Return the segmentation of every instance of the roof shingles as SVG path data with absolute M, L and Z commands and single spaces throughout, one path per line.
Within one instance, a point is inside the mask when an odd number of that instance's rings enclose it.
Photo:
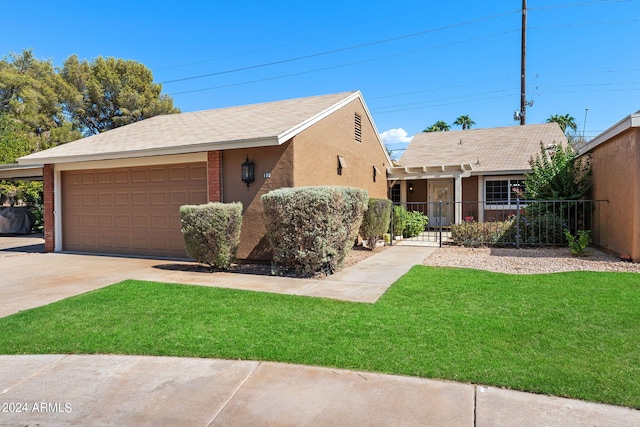
M 399 162 L 404 166 L 411 167 L 462 164 L 471 164 L 474 173 L 482 173 L 530 170 L 529 160 L 539 153 L 541 141 L 545 146 L 552 144 L 566 144 L 567 140 L 557 123 L 545 123 L 521 126 L 420 133 L 415 135 Z
M 87 156 L 108 158 L 112 156 L 120 157 L 140 153 L 167 150 L 206 151 L 213 144 L 226 144 L 234 142 L 262 140 L 269 139 L 274 144 L 284 142 L 277 140 L 280 136 L 312 119 L 360 92 L 345 92 L 334 94 L 202 111 L 158 116 L 75 141 L 21 158 L 20 163 L 46 162 L 64 159 L 82 158 Z

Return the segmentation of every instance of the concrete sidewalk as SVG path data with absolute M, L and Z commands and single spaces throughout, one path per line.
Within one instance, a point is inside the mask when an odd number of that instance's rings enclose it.
M 0 356 L 0 426 L 44 425 L 49 426 L 251 426 L 255 425 L 268 426 L 383 426 L 392 425 L 415 426 L 623 426 L 640 425 L 640 412 L 630 409 L 466 384 L 363 372 L 266 362 L 181 358 L 118 356 L 45 355 L 41 356 Z

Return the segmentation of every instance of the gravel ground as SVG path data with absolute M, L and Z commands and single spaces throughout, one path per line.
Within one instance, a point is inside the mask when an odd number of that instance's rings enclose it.
M 573 257 L 567 248 L 525 248 L 521 249 L 509 248 L 480 248 L 444 247 L 436 250 L 424 261 L 424 265 L 460 267 L 482 269 L 496 272 L 529 274 L 561 272 L 566 271 L 578 271 L 633 272 L 640 273 L 640 263 L 624 262 L 601 251 L 590 248 L 590 255 L 583 257 Z

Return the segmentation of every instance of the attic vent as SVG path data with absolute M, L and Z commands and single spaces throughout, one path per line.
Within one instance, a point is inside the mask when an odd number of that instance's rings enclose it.
M 362 126 L 361 117 L 358 113 L 354 113 L 354 120 L 355 138 L 356 142 L 362 143 Z

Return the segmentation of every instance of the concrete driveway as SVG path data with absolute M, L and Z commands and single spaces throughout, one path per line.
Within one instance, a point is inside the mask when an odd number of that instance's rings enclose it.
M 43 253 L 44 243 L 41 237 L 35 236 L 13 237 L 1 236 L 0 241 L 0 270 L 2 277 L 0 284 L 0 317 L 90 291 L 128 279 L 133 279 L 229 288 L 306 296 L 323 297 L 349 301 L 374 303 L 392 284 L 415 264 L 420 264 L 435 248 L 392 247 L 334 275 L 323 279 L 302 279 L 246 274 L 200 271 L 194 271 L 195 262 L 183 261 L 61 253 Z

